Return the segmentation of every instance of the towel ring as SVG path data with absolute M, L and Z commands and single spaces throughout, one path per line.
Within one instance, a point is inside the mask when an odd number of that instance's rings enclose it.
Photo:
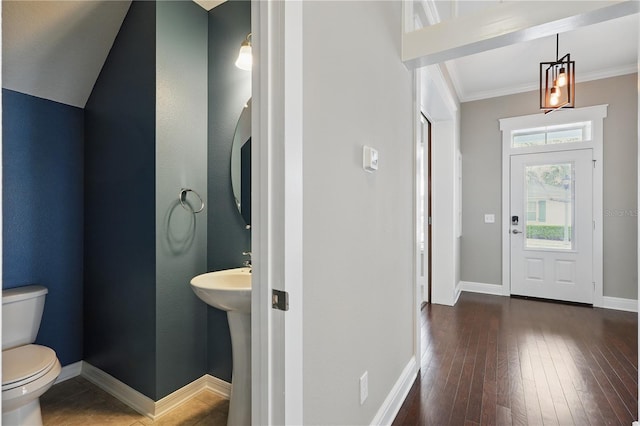
M 205 204 L 201 196 L 195 191 L 189 188 L 182 188 L 179 193 L 179 199 L 180 203 L 184 209 L 192 213 L 199 213 L 203 211 L 205 207 Z M 188 204 L 186 202 L 187 192 L 191 192 L 197 196 L 201 204 L 199 209 L 195 210 Z

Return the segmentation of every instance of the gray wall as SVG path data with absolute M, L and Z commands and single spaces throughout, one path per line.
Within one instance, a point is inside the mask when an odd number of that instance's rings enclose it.
M 608 116 L 604 121 L 604 296 L 637 299 L 637 178 L 637 73 L 623 76 L 577 84 L 576 92 L 576 108 L 609 103 Z M 537 91 L 465 103 L 461 104 L 461 149 L 463 156 L 463 230 L 461 252 L 461 280 L 490 284 L 501 284 L 501 176 L 502 142 L 498 119 L 503 118 L 537 113 L 538 97 Z M 496 224 L 483 224 L 484 213 L 496 213 Z
M 251 72 L 238 69 L 234 64 L 237 57 L 240 45 L 251 30 L 251 14 L 249 1 L 229 1 L 209 11 L 209 143 L 208 162 L 209 166 L 208 189 L 209 207 L 208 228 L 207 266 L 210 271 L 239 267 L 245 259 L 241 252 L 250 250 L 251 231 L 245 229 L 245 224 L 236 207 L 230 180 L 230 164 L 231 150 L 236 124 L 247 101 L 251 96 Z M 231 345 L 226 313 L 214 308 L 209 308 L 208 319 L 208 372 L 214 376 L 229 381 L 231 380 Z
M 303 221 L 303 395 L 304 424 L 369 424 L 413 355 L 413 192 L 412 73 L 399 60 L 402 3 L 395 1 L 347 2 L 303 2 Z M 362 145 L 370 145 L 379 151 L 380 167 L 374 174 L 362 170 Z M 359 399 L 359 377 L 368 370 L 369 396 L 362 406 Z
M 181 188 L 192 188 L 206 200 L 207 176 L 207 118 L 208 104 L 206 87 L 208 78 L 207 49 L 207 12 L 192 1 L 158 1 L 156 11 L 156 215 L 156 325 L 157 351 L 156 356 L 157 398 L 161 398 L 203 375 L 206 363 L 206 304 L 197 298 L 188 283 L 195 275 L 206 272 L 207 236 L 207 210 L 194 215 L 185 210 L 178 201 L 178 193 Z M 195 210 L 201 207 L 198 198 L 190 194 L 187 199 Z

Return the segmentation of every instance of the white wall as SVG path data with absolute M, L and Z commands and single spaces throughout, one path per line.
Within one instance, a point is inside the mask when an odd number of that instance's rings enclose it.
M 414 313 L 413 252 L 413 153 L 412 74 L 400 61 L 401 1 L 303 2 L 303 100 L 303 217 L 304 337 L 303 348 L 304 424 L 369 424 L 413 356 Z M 379 150 L 379 171 L 367 174 L 362 168 L 362 145 L 369 145 Z M 359 377 L 368 370 L 369 396 L 362 406 L 359 397 Z

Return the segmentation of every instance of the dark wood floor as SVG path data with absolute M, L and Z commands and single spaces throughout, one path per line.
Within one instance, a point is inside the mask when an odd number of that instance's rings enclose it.
M 429 305 L 422 308 L 422 348 L 421 371 L 393 424 L 398 425 L 619 425 L 630 426 L 637 417 L 638 406 L 637 359 L 637 314 L 610 310 L 504 297 L 463 293 L 455 307 Z

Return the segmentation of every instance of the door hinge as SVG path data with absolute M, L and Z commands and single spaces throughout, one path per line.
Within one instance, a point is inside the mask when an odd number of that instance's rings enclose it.
M 428 225 L 432 225 L 432 217 L 428 217 Z
M 284 311 L 288 311 L 289 307 L 288 294 L 286 291 L 277 290 L 272 288 L 272 308 Z
M 597 167 L 596 166 L 596 161 L 598 161 L 594 159 L 593 161 L 592 159 L 593 164 L 593 168 Z

